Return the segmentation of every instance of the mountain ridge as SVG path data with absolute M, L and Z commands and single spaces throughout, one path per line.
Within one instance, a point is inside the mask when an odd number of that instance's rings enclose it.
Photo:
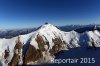
M 43 25 L 37 30 L 33 32 L 23 35 L 21 35 L 14 37 L 10 39 L 4 39 L 6 38 L 0 39 L 1 44 L 0 42 L 0 51 L 1 49 L 0 55 L 0 59 L 3 65 L 4 66 L 12 66 L 26 64 L 24 65 L 32 64 L 34 65 L 35 64 L 50 63 L 52 58 L 55 58 L 54 54 L 57 53 L 62 50 L 67 50 L 71 48 L 81 47 L 80 46 L 79 42 L 80 36 L 77 32 L 73 31 L 68 32 L 62 31 L 57 28 L 51 24 L 46 24 L 44 25 Z M 95 41 L 93 45 L 91 42 L 95 40 L 94 37 L 98 37 L 99 38 L 98 36 L 100 36 L 98 31 L 94 31 L 94 32 L 93 34 L 90 30 L 90 32 L 86 32 L 86 34 L 89 38 L 88 42 L 87 40 L 87 45 L 88 43 L 90 47 L 91 47 L 95 44 L 97 48 L 99 46 Z M 91 34 L 93 35 L 90 35 Z

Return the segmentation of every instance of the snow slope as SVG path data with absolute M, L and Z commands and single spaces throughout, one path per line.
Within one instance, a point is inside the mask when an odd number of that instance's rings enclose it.
M 95 46 L 96 47 L 100 47 L 100 36 L 99 31 L 95 30 L 93 31 L 88 31 L 87 34 L 88 38 L 89 36 L 89 41 L 88 42 L 89 46 L 92 46 L 92 43 L 90 42 L 93 42 Z
M 58 37 L 62 39 L 60 40 L 63 40 L 67 43 L 65 44 L 69 44 L 70 46 L 70 42 L 73 44 L 75 44 L 76 47 L 80 46 L 78 44 L 79 39 L 78 41 L 78 36 L 77 32 L 73 31 L 67 32 L 62 31 L 58 29 L 54 26 L 50 24 L 48 24 L 41 26 L 37 31 L 24 35 L 20 35 L 20 39 L 23 44 L 27 44 L 26 43 L 31 37 L 30 44 L 32 44 L 34 46 L 36 46 L 34 47 L 38 49 L 37 42 L 35 40 L 37 36 L 38 35 L 42 36 L 44 40 L 44 41 L 48 41 L 49 43 L 49 47 L 50 45 L 49 49 L 50 47 L 51 49 L 54 44 L 52 40 L 53 39 Z M 71 42 L 71 41 L 72 41 L 73 42 Z
M 79 35 L 78 33 L 74 31 L 66 32 L 60 30 L 51 24 L 46 24 L 44 25 L 43 25 L 37 30 L 28 34 L 22 35 L 17 36 L 10 39 L 4 39 L 6 38 L 0 39 L 0 61 L 2 62 L 3 66 L 8 66 L 8 65 L 11 61 L 14 55 L 14 53 L 17 53 L 17 49 L 14 49 L 16 44 L 17 44 L 18 41 L 20 41 L 23 47 L 25 46 L 27 45 L 27 47 L 23 48 L 25 49 L 22 48 L 22 51 L 20 52 L 26 52 L 27 49 L 29 44 L 30 45 L 31 45 L 35 47 L 35 49 L 39 49 L 39 46 L 37 40 L 36 42 L 37 36 L 38 36 L 42 37 L 44 42 L 48 42 L 48 45 L 45 45 L 44 48 L 48 51 L 46 55 L 43 51 L 43 57 L 47 59 L 44 61 L 48 60 L 47 56 L 48 58 L 50 55 L 49 51 L 54 47 L 56 39 L 59 39 L 59 42 L 57 43 L 61 42 L 65 44 L 64 47 L 65 48 L 63 48 L 59 51 L 64 50 L 66 50 L 70 48 L 80 47 L 79 42 Z M 91 31 L 87 32 L 87 34 L 90 39 L 89 43 L 90 42 L 92 37 L 94 41 L 95 39 L 98 43 L 99 41 L 99 37 L 97 36 L 100 36 L 99 32 L 97 31 L 94 32 Z M 4 58 L 5 54 L 5 50 L 7 50 L 9 53 L 9 55 L 6 59 Z M 96 46 L 99 46 L 100 46 L 100 45 L 98 45 L 96 42 Z M 23 64 L 23 60 L 22 62 L 19 64 Z M 51 58 L 53 57 L 49 57 Z M 30 63 L 31 65 L 31 62 Z

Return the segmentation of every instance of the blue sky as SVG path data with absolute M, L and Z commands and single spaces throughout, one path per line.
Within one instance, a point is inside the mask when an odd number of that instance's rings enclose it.
M 45 23 L 46 22 L 48 22 L 55 25 L 59 25 L 76 24 L 94 24 L 92 23 L 99 24 L 100 22 L 100 0 L 0 0 L 0 29 L 7 29 L 20 28 L 24 28 L 37 27 Z

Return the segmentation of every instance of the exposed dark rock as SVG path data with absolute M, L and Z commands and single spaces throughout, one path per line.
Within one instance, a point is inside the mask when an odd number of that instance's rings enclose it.
M 18 37 L 18 41 L 15 46 L 14 51 L 14 55 L 10 63 L 9 62 L 9 66 L 14 66 L 18 65 L 19 60 L 23 59 L 22 58 L 22 50 L 21 52 L 22 48 L 22 44 L 19 39 Z
M 47 45 L 45 41 L 43 40 L 42 35 L 41 37 L 38 33 L 36 40 L 38 44 L 38 46 L 41 51 L 45 51 L 44 45 Z
M 18 60 L 19 58 L 18 54 L 14 54 L 14 55 L 10 63 L 9 62 L 9 66 L 16 66 L 18 64 Z
M 24 63 L 26 64 L 30 62 L 34 62 L 38 60 L 43 57 L 42 52 L 40 49 L 36 49 L 35 47 L 30 44 L 28 49 L 26 53 Z
M 8 63 L 8 59 L 7 59 L 9 56 L 9 46 L 7 50 L 5 50 L 5 56 L 4 54 L 5 62 L 6 63 Z
M 7 50 L 5 50 L 5 53 L 4 58 L 6 59 L 9 55 L 9 51 Z
M 56 38 L 51 40 L 54 42 L 54 46 L 53 46 L 51 50 L 50 48 L 50 52 L 52 56 L 53 55 L 58 52 L 62 50 L 64 47 L 64 40 L 63 42 L 60 38 Z

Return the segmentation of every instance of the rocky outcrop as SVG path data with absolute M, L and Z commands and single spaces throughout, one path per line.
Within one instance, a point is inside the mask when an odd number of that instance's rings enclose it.
M 42 36 L 41 37 L 38 33 L 36 40 L 38 44 L 38 46 L 41 51 L 45 51 L 45 47 L 43 47 L 47 44 L 46 43 L 43 39 Z
M 16 42 L 16 44 L 14 48 L 14 55 L 10 63 L 9 62 L 9 66 L 15 66 L 19 64 L 17 63 L 21 63 L 22 65 L 22 48 L 23 48 L 22 44 L 19 39 L 19 36 L 18 38 L 18 42 Z
M 7 59 L 9 56 L 9 48 L 5 50 L 5 56 L 4 54 L 5 62 L 6 63 L 8 63 L 8 59 Z
M 29 48 L 28 48 L 25 56 L 24 63 L 24 64 L 28 65 L 26 64 L 30 64 L 30 62 L 33 62 L 32 64 L 36 64 L 34 62 L 37 61 L 41 58 L 43 57 L 42 52 L 40 49 L 36 49 L 34 46 L 30 45 L 29 44 Z
M 51 40 L 54 42 L 54 46 L 53 46 L 51 50 L 50 48 L 50 52 L 52 56 L 53 55 L 58 52 L 62 50 L 66 47 L 64 41 L 63 42 L 60 38 L 56 38 Z

